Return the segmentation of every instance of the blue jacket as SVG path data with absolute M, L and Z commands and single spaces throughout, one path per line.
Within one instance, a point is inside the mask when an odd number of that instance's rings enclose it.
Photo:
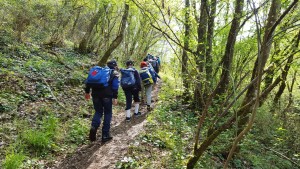
M 159 57 L 158 56 L 157 60 L 159 67 L 161 65 L 161 61 Z
M 154 83 L 158 82 L 157 81 L 157 78 L 161 79 L 160 78 L 160 76 L 156 73 L 154 69 L 149 69 L 149 71 L 153 79 Z

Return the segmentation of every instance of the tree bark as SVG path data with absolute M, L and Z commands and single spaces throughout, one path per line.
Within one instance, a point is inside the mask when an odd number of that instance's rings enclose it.
M 211 135 L 204 140 L 200 146 L 195 152 L 192 158 L 190 158 L 187 164 L 187 169 L 193 169 L 196 164 L 201 156 L 205 151 L 213 142 L 221 133 L 224 130 L 220 129 L 219 130 L 215 130 Z
M 79 45 L 78 51 L 81 53 L 85 53 L 87 52 L 87 48 L 88 42 L 91 36 L 93 30 L 96 24 L 98 24 L 98 22 L 102 14 L 102 10 L 99 9 L 97 13 L 95 14 L 90 23 L 84 36 Z
M 233 57 L 234 51 L 234 47 L 236 40 L 236 38 L 240 29 L 239 28 L 243 10 L 244 2 L 244 0 L 236 0 L 235 6 L 235 10 L 234 17 L 232 21 L 231 27 L 228 36 L 225 51 L 224 55 L 222 59 L 223 63 L 222 64 L 222 72 L 220 77 L 220 81 L 222 81 L 222 82 L 216 94 L 220 96 L 225 93 L 228 87 L 229 83 L 229 76 L 231 68 Z
M 299 46 L 300 36 L 300 30 L 297 35 L 297 38 L 294 44 L 293 45 L 292 49 L 292 53 L 289 57 L 287 61 L 287 63 L 282 73 L 282 80 L 278 90 L 276 94 L 275 95 L 274 100 L 274 104 L 277 105 L 281 96 L 282 95 L 284 90 L 286 86 L 286 80 L 288 72 L 290 68 L 290 64 L 292 63 L 295 51 L 297 50 Z
M 277 68 L 280 61 L 282 59 L 277 57 L 280 52 L 280 48 L 279 43 L 278 45 L 275 41 L 274 43 L 274 49 L 276 50 L 272 56 L 271 55 L 270 62 L 275 64 L 273 65 L 272 65 L 268 71 L 264 80 L 265 86 L 264 84 L 264 88 L 266 88 L 271 84 L 272 84 L 276 68 L 276 66 Z
M 255 116 L 256 116 L 258 105 L 259 107 L 260 97 L 260 89 L 263 72 L 263 65 L 261 64 L 264 59 L 260 54 L 261 53 L 261 49 L 260 44 L 261 46 L 261 41 L 260 37 L 261 37 L 260 31 L 259 22 L 257 11 L 255 11 L 255 5 L 253 1 L 253 8 L 252 8 L 255 14 L 256 27 L 257 37 L 257 51 L 258 65 L 257 82 L 255 88 L 256 86 L 255 92 L 256 90 L 255 97 L 255 102 L 252 111 L 251 117 L 247 125 L 236 137 L 233 142 L 232 147 L 230 150 L 225 163 L 224 165 L 224 169 L 227 169 L 229 163 L 238 145 L 238 144 L 248 132 L 249 132 L 253 125 Z
M 200 13 L 200 19 L 197 21 L 198 25 L 197 31 L 198 37 L 198 41 L 196 54 L 196 61 L 198 72 L 197 79 L 198 79 L 195 85 L 194 98 L 195 105 L 197 109 L 201 109 L 204 107 L 203 92 L 203 81 L 199 80 L 203 78 L 204 73 L 205 57 L 207 42 L 207 27 L 208 21 L 207 0 L 201 0 Z
M 101 37 L 98 42 L 98 45 L 96 50 L 96 54 L 98 55 L 103 51 L 107 50 L 109 46 L 110 38 L 111 35 L 117 22 L 117 16 L 115 19 L 109 18 L 109 7 L 106 3 L 104 6 L 103 4 L 103 10 L 105 14 L 103 23 L 100 25 L 101 29 Z
M 216 8 L 217 2 L 216 0 L 212 0 L 211 2 L 210 9 L 211 7 L 210 12 L 208 20 L 208 26 L 207 39 L 208 47 L 206 53 L 206 62 L 205 66 L 206 72 L 206 80 L 207 80 L 209 84 L 205 86 L 211 86 L 213 81 L 212 80 L 212 62 L 213 64 L 212 55 L 212 47 L 213 43 L 214 29 L 214 23 L 216 12 Z M 205 91 L 207 92 L 208 90 L 206 89 Z
M 188 57 L 187 51 L 184 49 L 189 48 L 189 44 L 190 26 L 189 16 L 190 14 L 190 2 L 189 0 L 185 0 L 185 10 L 186 8 L 185 17 L 185 21 L 184 25 L 185 29 L 184 40 L 184 47 L 182 57 L 182 61 L 181 65 L 182 69 L 182 77 L 184 90 L 183 95 L 183 101 L 186 103 L 189 99 L 189 90 L 188 73 L 188 69 L 187 65 Z
M 81 11 L 81 8 L 80 8 L 78 9 L 77 10 L 76 17 L 73 24 L 72 29 L 70 34 L 71 38 L 74 38 L 75 29 L 79 20 L 80 15 Z
M 143 33 L 143 29 L 145 29 L 146 21 L 144 17 L 140 22 L 139 27 L 137 32 L 134 36 L 133 41 L 129 50 L 129 54 L 127 55 L 132 56 L 136 50 L 136 47 L 138 43 L 141 38 L 141 34 Z M 142 39 L 144 40 L 143 37 Z
M 117 36 L 110 45 L 108 49 L 104 54 L 101 59 L 98 63 L 99 66 L 104 66 L 106 63 L 111 54 L 119 45 L 122 41 L 124 36 L 124 33 L 126 26 L 127 19 L 129 11 L 129 5 L 125 3 L 125 9 L 124 13 L 122 17 L 120 30 L 118 35 Z
M 14 29 L 17 33 L 17 39 L 19 42 L 23 42 L 22 35 L 22 34 L 27 28 L 30 24 L 30 18 L 28 18 L 27 14 L 26 16 L 27 11 L 25 11 L 25 14 L 20 12 L 20 13 L 17 14 L 15 18 L 14 25 Z
M 51 36 L 51 39 L 44 45 L 47 45 L 51 47 L 56 46 L 62 46 L 64 45 L 65 33 L 66 26 L 70 23 L 72 17 L 75 11 L 73 6 L 69 7 L 70 3 L 69 1 L 64 1 L 64 3 L 62 7 L 58 13 L 57 14 L 57 21 L 58 23 L 56 28 L 53 32 Z M 66 13 L 66 11 L 65 9 L 68 9 Z M 67 14 L 67 18 L 65 15 Z M 64 15 L 64 17 L 61 16 Z
M 267 21 L 267 25 L 265 27 L 265 31 L 262 44 L 261 47 L 261 57 L 265 59 L 261 60 L 262 67 L 264 67 L 270 53 L 271 45 L 272 43 L 274 30 L 271 32 L 273 25 L 276 21 L 278 17 L 279 10 L 281 5 L 280 0 L 272 0 L 272 3 L 269 12 Z M 256 83 L 252 85 L 251 85 L 247 92 L 241 107 L 250 102 L 255 96 L 254 97 Z M 250 106 L 248 110 L 247 108 L 241 117 L 238 122 L 238 133 L 239 133 L 243 130 L 243 126 L 245 125 L 248 120 L 248 112 L 250 112 L 250 108 L 253 106 Z M 252 80 L 257 77 L 258 71 L 258 58 L 257 58 L 252 72 L 252 76 L 251 80 Z

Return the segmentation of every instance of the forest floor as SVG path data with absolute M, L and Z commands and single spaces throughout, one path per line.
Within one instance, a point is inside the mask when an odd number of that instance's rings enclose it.
M 137 135 L 141 133 L 144 129 L 145 124 L 147 123 L 146 118 L 149 112 L 146 110 L 146 106 L 142 105 L 140 108 L 142 115 L 138 117 L 132 117 L 130 122 L 125 121 L 125 115 L 124 111 L 114 112 L 113 115 L 111 131 L 113 138 L 111 141 L 105 143 L 101 143 L 101 129 L 97 134 L 97 141 L 79 147 L 73 154 L 65 156 L 60 162 L 58 162 L 55 168 L 60 169 L 110 169 L 115 168 L 117 161 L 121 160 L 128 150 L 130 143 L 134 142 Z M 152 104 L 153 108 L 154 108 L 158 98 L 158 94 L 161 87 L 161 80 L 155 88 L 152 93 Z M 134 105 L 131 112 L 133 115 Z

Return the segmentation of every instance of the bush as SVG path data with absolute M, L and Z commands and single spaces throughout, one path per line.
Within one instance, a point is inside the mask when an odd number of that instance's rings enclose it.
M 46 153 L 54 146 L 55 137 L 57 134 L 57 129 L 58 119 L 52 115 L 49 115 L 44 117 L 42 121 L 40 123 L 40 128 L 36 129 L 33 129 L 25 130 L 22 135 L 22 140 L 26 143 L 27 147 L 38 153 Z
M 52 140 L 51 139 L 48 134 L 43 131 L 34 130 L 30 129 L 30 130 L 25 131 L 22 136 L 22 139 L 28 147 L 29 148 L 37 152 L 38 153 L 47 152 L 51 147 Z
M 10 145 L 5 151 L 5 157 L 2 163 L 2 168 L 7 169 L 15 169 L 23 167 L 22 164 L 26 157 L 27 156 L 23 153 L 24 151 L 24 146 L 20 140 L 18 140 L 15 142 L 10 144 Z M 0 167 L 1 169 L 1 165 Z
M 8 154 L 7 154 L 3 163 L 3 168 L 6 169 L 16 169 L 21 167 L 23 160 L 24 162 L 25 156 L 23 153 L 18 153 L 12 152 Z

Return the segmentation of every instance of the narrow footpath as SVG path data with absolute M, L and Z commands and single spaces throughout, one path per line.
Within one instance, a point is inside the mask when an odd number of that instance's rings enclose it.
M 135 137 L 144 130 L 147 114 L 152 112 L 147 112 L 145 104 L 140 107 L 142 115 L 138 117 L 132 117 L 130 122 L 125 122 L 125 115 L 124 111 L 118 112 L 113 112 L 113 117 L 112 122 L 111 133 L 113 137 L 113 140 L 103 144 L 98 136 L 96 141 L 87 145 L 84 145 L 71 155 L 66 157 L 61 161 L 57 164 L 55 168 L 60 169 L 111 169 L 115 168 L 116 162 L 120 160 L 126 153 L 130 144 L 134 141 Z M 161 87 L 161 82 L 160 80 L 152 93 L 152 107 L 155 107 L 158 97 L 158 93 Z M 134 105 L 132 111 L 132 113 L 134 109 Z

